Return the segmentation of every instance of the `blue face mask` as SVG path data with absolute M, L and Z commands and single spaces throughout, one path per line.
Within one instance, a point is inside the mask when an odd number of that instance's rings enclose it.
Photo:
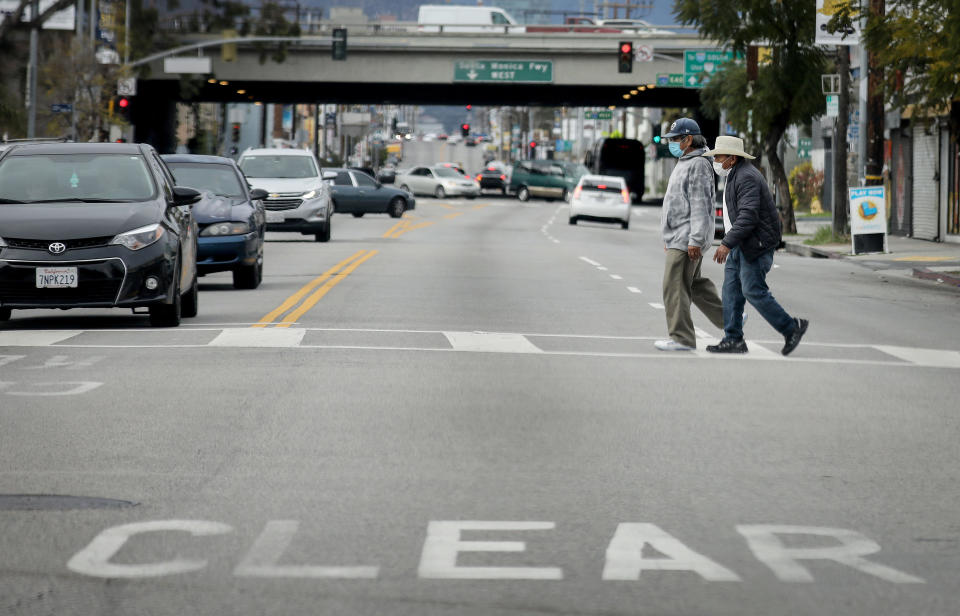
M 680 144 L 676 142 L 670 141 L 668 144 L 669 152 L 675 157 L 680 158 L 683 154 L 683 150 Z

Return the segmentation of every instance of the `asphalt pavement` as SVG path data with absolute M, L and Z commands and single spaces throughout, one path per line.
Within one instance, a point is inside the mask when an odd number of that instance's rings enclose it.
M 255 291 L 232 290 L 228 273 L 202 278 L 199 316 L 174 329 L 151 329 L 146 317 L 110 310 L 15 312 L 0 334 L 0 614 L 238 614 L 442 616 L 559 615 L 954 615 L 959 602 L 960 542 L 956 396 L 960 379 L 960 294 L 950 287 L 867 268 L 849 259 L 813 259 L 780 251 L 768 282 L 785 309 L 812 322 L 808 334 L 791 357 L 780 356 L 782 338 L 749 307 L 747 356 L 716 357 L 702 349 L 722 334 L 694 309 L 698 351 L 666 354 L 652 347 L 666 330 L 660 289 L 663 263 L 658 207 L 635 206 L 631 228 L 591 223 L 568 225 L 566 204 L 485 196 L 475 200 L 421 198 L 405 218 L 337 216 L 327 245 L 293 235 L 271 234 L 266 247 L 264 283 Z M 722 267 L 706 261 L 703 271 L 719 285 Z

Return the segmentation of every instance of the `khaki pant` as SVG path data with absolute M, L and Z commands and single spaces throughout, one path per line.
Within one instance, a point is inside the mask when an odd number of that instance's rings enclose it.
M 695 304 L 714 325 L 722 330 L 723 326 L 722 302 L 711 279 L 700 276 L 702 259 L 691 261 L 686 251 L 672 248 L 667 250 L 663 280 L 663 298 L 669 335 L 675 341 L 691 347 L 696 347 L 696 337 L 690 309 L 691 303 Z

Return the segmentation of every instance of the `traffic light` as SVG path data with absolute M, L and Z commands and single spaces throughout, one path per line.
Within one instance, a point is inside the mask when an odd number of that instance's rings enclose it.
M 241 125 L 238 123 L 233 123 L 231 129 L 231 133 L 232 140 L 235 144 L 240 141 L 240 131 Z
M 111 100 L 111 113 L 115 107 L 117 113 L 122 120 L 129 123 L 132 109 L 131 100 L 125 96 L 120 96 L 115 101 L 115 106 Z
M 536 152 L 537 142 L 532 140 L 529 143 L 530 156 L 529 154 L 529 156 L 531 159 L 536 157 Z
M 347 28 L 338 27 L 333 29 L 332 56 L 332 60 L 346 60 L 347 52 Z
M 652 129 L 652 141 L 655 145 L 657 158 L 663 158 L 669 156 L 669 150 L 667 140 L 662 137 L 661 132 L 661 126 L 659 122 L 653 124 Z
M 466 110 L 468 111 L 472 110 L 472 106 L 471 104 L 467 104 L 466 106 Z
M 619 43 L 618 54 L 618 73 L 632 73 L 634 54 L 633 43 L 628 41 L 622 41 Z
M 470 129 L 470 125 L 466 123 L 465 123 L 461 125 L 461 134 L 464 138 L 465 137 L 469 136 Z

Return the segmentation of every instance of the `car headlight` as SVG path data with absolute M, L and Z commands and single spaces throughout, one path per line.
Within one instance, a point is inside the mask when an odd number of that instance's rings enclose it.
M 250 232 L 250 225 L 246 222 L 223 222 L 212 224 L 206 227 L 200 234 L 200 236 L 217 236 L 240 235 L 244 235 Z
M 165 230 L 158 222 L 154 224 L 142 227 L 123 233 L 119 234 L 112 239 L 110 245 L 121 245 L 131 250 L 139 250 L 151 245 L 163 237 Z
M 310 199 L 314 198 L 317 194 L 317 190 L 315 189 L 301 195 L 301 198 L 306 199 Z

